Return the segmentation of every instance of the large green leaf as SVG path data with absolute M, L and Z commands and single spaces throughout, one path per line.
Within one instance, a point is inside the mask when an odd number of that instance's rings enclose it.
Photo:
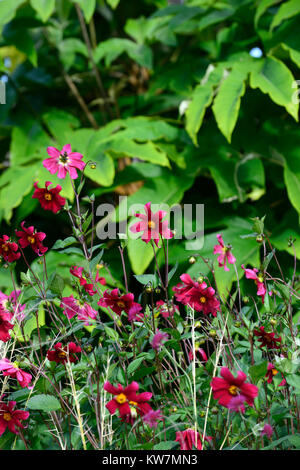
M 207 71 L 205 76 L 202 81 L 195 89 L 192 95 L 191 102 L 190 102 L 186 111 L 186 129 L 191 138 L 197 147 L 197 134 L 201 126 L 206 108 L 211 104 L 214 94 L 214 87 L 218 84 L 222 77 L 223 69 L 220 67 L 215 68 L 214 66 L 210 66 Z
M 293 90 L 294 77 L 284 63 L 273 57 L 268 57 L 265 59 L 259 60 L 256 67 L 250 72 L 250 86 L 253 88 L 259 88 L 263 93 L 267 93 L 274 102 L 285 107 L 288 112 L 293 116 L 296 121 L 298 121 L 298 115 L 299 103 L 293 100 L 294 88 Z
M 287 19 L 300 13 L 300 2 L 297 0 L 289 0 L 281 5 L 278 10 L 278 12 L 274 15 L 270 28 L 271 31 L 283 21 Z
M 73 3 L 77 3 L 83 11 L 86 22 L 89 23 L 92 17 L 96 7 L 96 0 L 72 0 Z
M 170 165 L 169 161 L 167 157 L 166 153 L 158 149 L 153 142 L 139 143 L 129 139 L 124 139 L 116 137 L 108 146 L 108 150 L 120 156 L 127 156 L 136 158 L 163 166 L 169 167 Z
M 27 404 L 27 407 L 32 410 L 38 410 L 47 412 L 56 411 L 60 409 L 61 407 L 60 403 L 58 399 L 52 395 L 39 394 L 41 395 L 36 395 L 30 398 Z
M 231 136 L 237 120 L 239 111 L 241 98 L 245 91 L 245 83 L 248 73 L 235 68 L 229 73 L 226 79 L 224 79 L 220 86 L 217 96 L 214 100 L 213 108 L 214 115 L 219 128 L 230 143 L 231 140 Z
M 0 3 L 0 29 L 6 24 L 13 19 L 19 6 L 25 2 L 25 0 L 14 0 L 13 2 L 10 0 L 2 0 Z
M 31 5 L 41 18 L 43 22 L 46 22 L 49 18 L 53 12 L 55 7 L 55 0 L 30 0 Z

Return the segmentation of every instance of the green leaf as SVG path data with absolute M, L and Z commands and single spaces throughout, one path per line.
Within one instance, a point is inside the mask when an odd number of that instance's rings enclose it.
M 250 86 L 253 88 L 259 88 L 263 93 L 267 93 L 274 102 L 279 105 L 284 106 L 289 113 L 293 116 L 296 121 L 298 121 L 298 112 L 299 104 L 293 100 L 294 88 L 293 90 L 294 77 L 284 63 L 273 57 L 267 57 L 266 59 L 258 60 L 257 65 L 250 73 Z
M 155 445 L 153 449 L 156 450 L 170 450 L 175 446 L 174 441 L 163 441 Z
M 153 249 L 150 243 L 146 244 L 145 242 L 140 239 L 136 240 L 129 238 L 127 247 L 128 253 L 129 258 L 132 269 L 135 274 L 140 275 L 145 272 L 145 271 L 151 262 L 154 256 Z
M 243 72 L 234 68 L 222 82 L 217 95 L 214 101 L 212 108 L 218 127 L 229 142 L 231 141 L 231 136 L 237 120 L 239 112 L 241 98 L 245 92 L 245 81 L 249 72 Z
M 30 0 L 31 5 L 41 18 L 44 23 L 46 22 L 53 12 L 55 8 L 55 0 Z
M 284 170 L 284 179 L 286 186 L 289 198 L 290 201 L 300 215 L 300 175 L 292 172 L 287 165 L 285 165 Z
M 192 140 L 197 147 L 197 134 L 201 126 L 206 108 L 211 104 L 213 98 L 214 92 L 214 86 L 216 86 L 221 79 L 223 71 L 223 69 L 219 67 L 215 68 L 214 66 L 210 65 L 202 81 L 195 89 L 192 95 L 191 100 L 185 114 L 186 114 L 186 129 Z
M 72 0 L 73 3 L 77 3 L 79 5 L 83 12 L 86 22 L 89 23 L 94 13 L 96 6 L 96 0 Z
M 77 38 L 69 38 L 61 42 L 60 42 L 58 46 L 60 58 L 66 69 L 67 70 L 72 66 L 75 60 L 76 53 L 83 55 L 84 57 L 88 57 L 88 54 L 86 46 L 84 42 Z
M 296 375 L 295 373 L 291 375 L 286 374 L 285 376 L 286 380 L 289 385 L 294 387 L 299 390 L 300 390 L 300 375 Z
M 158 282 L 156 275 L 152 274 L 146 274 L 142 275 L 134 275 L 134 276 L 142 285 L 146 285 L 151 283 L 152 286 L 155 287 L 157 286 Z
M 120 1 L 121 0 L 106 0 L 108 4 L 112 9 L 116 9 Z
M 58 399 L 51 395 L 39 394 L 41 395 L 32 396 L 34 397 L 30 398 L 27 404 L 27 407 L 32 410 L 39 410 L 47 412 L 56 411 L 62 408 Z
M 132 361 L 129 365 L 127 369 L 128 376 L 129 375 L 131 375 L 135 370 L 139 368 L 141 364 L 144 359 L 144 357 L 140 357 Z
M 48 281 L 48 286 L 47 286 L 50 291 L 59 296 L 61 296 L 64 289 L 65 284 L 63 279 L 59 274 L 55 272 L 50 277 Z
M 256 28 L 257 27 L 259 20 L 264 13 L 268 10 L 268 8 L 275 4 L 279 3 L 282 0 L 261 0 L 257 7 L 254 20 L 255 24 Z
M 26 0 L 14 0 L 13 2 L 10 0 L 2 0 L 0 3 L 0 32 L 2 29 L 3 25 L 4 25 L 10 22 L 14 17 L 19 6 L 23 4 Z
M 138 143 L 132 140 L 127 139 L 123 139 L 116 137 L 109 145 L 109 150 L 117 154 L 121 157 L 125 155 L 131 157 L 138 158 L 141 160 L 146 161 L 157 164 L 163 166 L 169 167 L 170 165 L 169 161 L 165 152 L 161 151 L 156 147 L 154 143 L 150 141 L 145 143 Z
M 265 377 L 266 373 L 267 373 L 268 361 L 264 361 L 260 363 L 252 366 L 249 369 L 249 373 L 254 382 L 256 382 L 262 378 Z
M 296 15 L 300 13 L 300 4 L 299 0 L 291 0 L 284 3 L 279 7 L 278 12 L 274 16 L 272 22 L 270 26 L 270 31 L 271 31 L 283 21 Z

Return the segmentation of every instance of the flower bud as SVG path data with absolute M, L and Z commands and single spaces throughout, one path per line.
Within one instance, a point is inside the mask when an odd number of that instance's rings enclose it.
M 273 326 L 276 326 L 277 324 L 277 320 L 275 318 L 271 318 L 270 320 L 270 324 Z
M 97 165 L 96 162 L 91 162 L 89 165 L 91 169 L 96 169 Z
M 249 297 L 245 296 L 242 298 L 243 303 L 247 304 L 247 302 L 248 304 L 250 300 Z
M 196 258 L 193 256 L 192 255 L 189 259 L 189 263 L 191 264 L 195 264 L 196 262 Z
M 152 293 L 153 291 L 153 289 L 151 285 L 147 285 L 145 288 L 145 292 L 148 293 Z
M 235 327 L 240 327 L 241 326 L 241 322 L 240 321 L 236 321 L 234 324 Z
M 218 415 L 219 409 L 217 407 L 213 407 L 211 410 L 212 414 L 216 415 L 217 413 Z
M 209 334 L 210 337 L 216 337 L 217 335 L 217 334 L 216 330 L 210 330 L 208 334 Z
M 205 279 L 201 276 L 200 276 L 197 278 L 197 282 L 200 284 L 202 284 L 204 280 Z
M 263 237 L 264 239 L 263 234 L 261 234 L 257 236 L 256 239 L 257 243 L 262 243 L 263 241 Z
M 161 289 L 159 286 L 155 288 L 155 292 L 156 294 L 160 294 L 161 293 Z

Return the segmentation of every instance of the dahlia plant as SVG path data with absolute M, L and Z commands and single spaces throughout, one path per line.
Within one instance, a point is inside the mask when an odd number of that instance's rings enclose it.
M 225 245 L 222 233 L 218 234 L 209 260 L 198 252 L 186 257 L 185 272 L 177 272 L 176 264 L 170 265 L 168 253 L 176 232 L 169 227 L 166 211 L 152 212 L 150 200 L 144 206 L 144 214 L 137 213 L 129 230 L 139 235 L 135 244 L 152 246 L 154 259 L 148 274 L 132 276 L 127 268 L 126 241 L 119 239 L 120 267 L 123 283 L 110 268 L 110 247 L 101 243 L 95 244 L 94 195 L 82 197 L 87 159 L 66 144 L 61 151 L 51 146 L 47 150 L 49 157 L 43 163 L 45 168 L 63 180 L 69 177 L 74 193 L 75 210 L 60 194 L 61 186 L 52 187 L 49 180 L 42 189 L 35 182 L 31 193 L 54 221 L 59 211 L 66 211 L 70 221 L 70 236 L 54 243 L 42 232 L 36 223 L 22 221 L 15 233 L 0 235 L 0 255 L 11 279 L 10 290 L 0 294 L 0 448 L 7 449 L 181 450 L 288 449 L 299 447 L 300 434 L 299 318 L 299 296 L 295 262 L 293 276 L 289 280 L 284 276 L 262 220 L 253 222 L 261 228 L 262 248 L 259 266 L 251 266 L 235 252 L 235 240 L 228 240 L 232 245 Z M 216 272 L 232 272 L 236 277 L 231 289 L 226 292 L 218 286 Z M 63 271 L 51 262 L 52 251 L 71 257 L 69 267 Z M 15 274 L 18 262 L 27 267 L 18 279 Z M 204 264 L 210 268 L 210 275 L 205 275 Z

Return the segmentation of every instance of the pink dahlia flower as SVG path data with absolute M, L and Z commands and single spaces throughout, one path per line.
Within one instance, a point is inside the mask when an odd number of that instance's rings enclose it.
M 0 306 L 0 341 L 7 342 L 11 337 L 9 331 L 9 330 L 13 329 L 14 325 L 11 323 L 12 315 L 9 311 L 5 310 L 4 310 L 2 306 Z
M 32 377 L 32 375 L 24 371 L 19 368 L 17 363 L 11 363 L 7 358 L 3 358 L 5 359 L 0 360 L 0 370 L 3 371 L 3 375 L 5 376 L 9 376 L 17 379 L 19 383 L 22 388 L 28 387 L 29 388 L 28 386 L 31 381 Z
M 215 297 L 215 291 L 212 287 L 208 287 L 204 281 L 200 284 L 197 282 L 192 280 L 188 274 L 184 274 L 179 277 L 183 282 L 183 284 L 179 284 L 173 288 L 175 295 L 176 300 L 184 304 L 184 305 L 188 305 L 196 311 L 202 311 L 204 315 L 208 315 L 210 313 L 214 316 L 216 316 L 219 309 L 220 311 L 220 304 L 219 300 Z
M 7 235 L 3 235 L 0 239 L 0 256 L 2 256 L 5 261 L 10 263 L 15 261 L 20 258 L 21 254 L 22 253 L 18 252 L 19 248 L 16 242 L 11 242 L 9 237 Z
M 21 321 L 25 318 L 25 316 L 23 312 L 26 306 L 25 304 L 22 305 L 18 303 L 18 298 L 21 292 L 21 290 L 15 290 L 17 291 L 12 291 L 10 295 L 9 296 L 0 291 L 0 307 L 1 305 L 4 310 L 6 310 L 12 314 L 12 316 L 15 315 L 18 320 Z
M 169 336 L 167 333 L 162 332 L 157 329 L 155 334 L 154 335 L 152 340 L 151 343 L 152 348 L 158 351 L 162 348 L 163 343 L 168 340 Z
M 245 273 L 247 279 L 252 279 L 254 280 L 257 287 L 257 295 L 262 297 L 262 301 L 264 304 L 264 300 L 266 292 L 266 287 L 265 287 L 263 275 L 256 268 L 250 269 L 246 269 L 243 264 L 241 266 Z
M 130 227 L 130 231 L 134 233 L 143 232 L 141 239 L 147 243 L 152 239 L 153 239 L 157 247 L 160 237 L 160 236 L 166 239 L 171 239 L 174 235 L 172 231 L 168 227 L 168 221 L 161 220 L 168 214 L 164 211 L 159 210 L 158 212 L 154 213 L 151 210 L 151 202 L 149 202 L 144 206 L 146 214 L 137 213 L 134 215 L 142 220 L 136 223 Z
M 110 292 L 107 290 L 103 293 L 103 297 L 98 301 L 98 305 L 104 307 L 109 308 L 117 314 L 121 315 L 122 311 L 125 311 L 128 315 L 129 321 L 133 321 L 142 317 L 142 313 L 140 313 L 142 306 L 134 301 L 134 295 L 131 293 L 126 294 L 121 296 L 117 288 Z
M 214 246 L 214 250 L 213 253 L 215 254 L 219 254 L 218 258 L 217 258 L 219 265 L 219 267 L 224 267 L 225 272 L 226 271 L 230 271 L 226 264 L 227 261 L 229 265 L 230 264 L 234 264 L 236 262 L 236 258 L 232 255 L 230 246 L 225 246 L 223 239 L 221 234 L 218 234 L 217 237 L 219 244 Z
M 79 176 L 76 169 L 82 170 L 85 168 L 85 164 L 82 160 L 84 155 L 76 152 L 72 152 L 70 144 L 66 144 L 60 151 L 54 147 L 48 147 L 47 152 L 50 157 L 43 161 L 43 166 L 52 174 L 58 173 L 57 177 L 63 180 L 66 176 L 69 172 L 71 179 L 75 179 Z
M 63 297 L 60 306 L 63 310 L 63 313 L 70 319 L 77 315 L 79 321 L 83 321 L 85 325 L 90 325 L 92 320 L 96 318 L 98 313 L 87 303 L 85 303 L 79 300 L 75 299 L 73 295 L 67 297 Z
M 160 410 L 154 411 L 155 410 L 150 410 L 149 412 L 142 417 L 143 421 L 151 428 L 152 428 L 156 429 L 158 425 L 158 421 L 161 420 L 163 420 L 163 417 Z
M 266 436 L 269 440 L 272 436 L 274 431 L 272 426 L 270 424 L 266 423 L 264 426 L 263 430 L 261 432 L 261 436 L 267 435 Z

